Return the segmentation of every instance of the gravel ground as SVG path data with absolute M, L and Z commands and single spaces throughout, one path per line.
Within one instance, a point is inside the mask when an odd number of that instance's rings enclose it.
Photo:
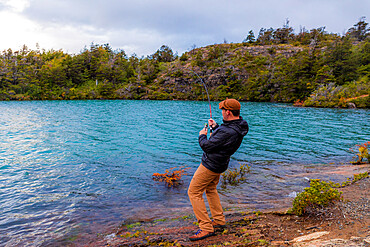
M 354 219 L 363 220 L 370 217 L 370 179 L 368 178 L 359 181 L 350 187 L 341 189 L 344 194 L 344 201 L 338 203 L 343 213 L 344 217 L 346 217 Z

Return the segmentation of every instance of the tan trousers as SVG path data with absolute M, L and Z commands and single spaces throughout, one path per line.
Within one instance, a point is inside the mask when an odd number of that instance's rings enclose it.
M 203 193 L 206 192 L 207 199 L 211 213 L 213 219 L 216 224 L 225 225 L 225 218 L 218 193 L 216 188 L 220 178 L 221 174 L 212 172 L 201 164 L 200 164 L 193 177 L 190 183 L 188 191 L 188 195 L 193 208 L 194 213 L 198 221 L 200 229 L 209 232 L 214 232 L 214 229 L 207 211 L 204 199 L 203 198 Z

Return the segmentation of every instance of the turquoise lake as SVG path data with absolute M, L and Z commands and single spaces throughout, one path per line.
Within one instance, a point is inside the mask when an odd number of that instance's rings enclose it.
M 198 133 L 209 118 L 208 102 L 174 101 L 56 101 L 0 102 L 0 246 L 46 246 L 79 235 L 82 241 L 126 222 L 147 219 L 157 219 L 192 213 L 187 196 L 187 190 L 192 174 L 200 163 L 202 152 L 198 144 Z M 344 181 L 347 177 L 333 171 L 349 166 L 355 153 L 350 151 L 356 145 L 370 140 L 370 111 L 361 109 L 332 109 L 298 108 L 285 104 L 243 102 L 241 114 L 249 123 L 250 131 L 229 164 L 231 168 L 244 164 L 252 166 L 246 182 L 238 186 L 220 190 L 222 204 L 226 207 L 241 207 L 260 210 L 284 206 L 292 200 L 294 193 L 299 192 L 309 185 L 308 179 L 317 178 Z M 154 172 L 163 173 L 166 169 L 180 166 L 189 167 L 189 175 L 184 177 L 182 186 L 170 189 L 151 179 Z M 222 124 L 222 117 L 217 102 L 212 102 L 213 119 Z

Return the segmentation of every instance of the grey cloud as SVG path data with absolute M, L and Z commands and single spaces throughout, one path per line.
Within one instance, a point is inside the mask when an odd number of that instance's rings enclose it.
M 200 13 L 200 10 L 188 4 L 182 6 L 175 1 L 137 1 L 133 2 L 117 1 L 58 1 L 39 0 L 32 2 L 30 6 L 25 12 L 28 17 L 46 24 L 49 22 L 57 22 L 74 25 L 91 25 L 98 28 L 113 29 L 121 28 L 130 29 L 146 29 L 167 30 L 170 32 L 193 29 L 198 27 L 202 27 L 202 24 L 207 22 L 205 15 Z M 179 30 L 179 26 L 183 28 Z
M 135 37 L 120 37 L 118 33 L 125 33 L 130 32 L 131 35 L 140 37 L 153 34 L 153 40 L 142 40 L 137 43 L 158 49 L 161 44 L 167 44 L 174 49 L 181 51 L 188 49 L 194 44 L 200 46 L 223 42 L 224 38 L 231 42 L 241 42 L 252 28 L 257 36 L 259 28 L 279 27 L 283 25 L 286 18 L 290 19 L 290 24 L 299 32 L 299 26 L 304 26 L 309 29 L 326 26 L 329 32 L 339 32 L 352 26 L 370 7 L 367 0 L 280 0 L 265 0 L 261 1 L 239 0 L 220 1 L 214 0 L 142 0 L 130 1 L 108 0 L 32 0 L 29 7 L 23 12 L 27 17 L 45 26 L 56 25 L 69 25 L 80 29 L 84 32 L 97 33 L 107 35 L 112 34 L 111 39 L 106 42 L 127 45 L 134 44 Z
M 138 33 L 157 33 L 158 37 L 166 40 L 161 40 L 156 47 L 159 48 L 161 44 L 168 43 L 179 48 L 173 49 L 182 50 L 189 48 L 192 44 L 203 45 L 217 42 L 221 42 L 226 35 L 221 35 L 222 39 L 216 39 L 219 33 L 228 31 L 223 13 L 217 10 L 214 4 L 208 0 L 209 7 L 204 5 L 202 6 L 195 1 L 189 1 L 181 3 L 174 1 L 138 1 L 134 3 L 130 2 L 114 1 L 53 1 L 39 0 L 32 2 L 29 8 L 25 10 L 25 14 L 31 19 L 48 26 L 56 24 L 76 26 L 83 28 L 83 26 L 92 27 L 89 32 L 111 32 L 116 33 L 128 31 L 134 31 Z M 127 39 L 122 36 L 122 40 Z M 115 40 L 119 39 L 115 36 Z

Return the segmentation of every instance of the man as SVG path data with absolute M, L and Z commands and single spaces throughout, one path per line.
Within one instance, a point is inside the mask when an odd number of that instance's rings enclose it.
M 208 123 L 211 129 L 214 130 L 209 139 L 207 139 L 207 128 L 202 129 L 199 133 L 199 144 L 203 151 L 202 162 L 195 173 L 190 183 L 188 194 L 196 217 L 200 228 L 196 234 L 190 237 L 191 241 L 200 240 L 215 235 L 215 229 L 225 227 L 225 218 L 216 187 L 219 181 L 221 173 L 227 170 L 231 155 L 235 153 L 242 143 L 243 137 L 247 134 L 249 129 L 248 124 L 240 115 L 240 111 L 241 105 L 236 99 L 227 99 L 219 103 L 219 108 L 222 109 L 223 123 L 220 127 L 213 119 L 209 119 Z M 203 197 L 205 191 L 213 219 L 213 221 L 209 218 Z

